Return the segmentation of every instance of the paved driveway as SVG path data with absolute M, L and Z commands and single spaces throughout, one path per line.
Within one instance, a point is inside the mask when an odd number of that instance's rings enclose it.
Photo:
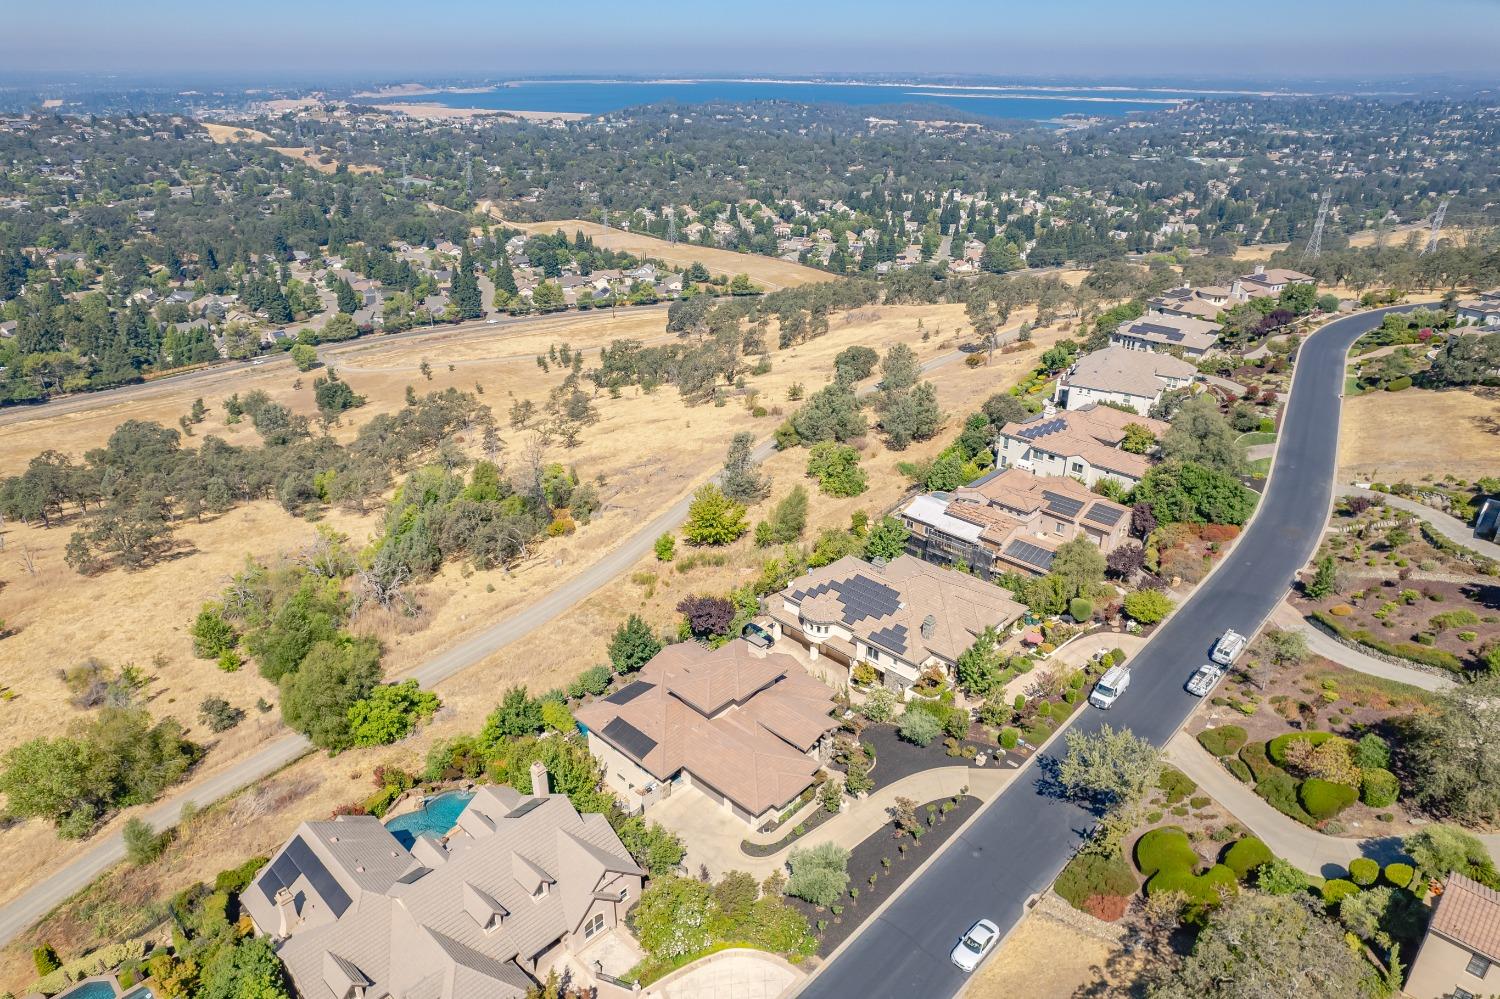
M 713 955 L 690 968 L 679 978 L 668 978 L 647 990 L 645 995 L 667 999 L 776 999 L 804 976 L 794 968 L 771 955 L 745 951 L 734 951 Z

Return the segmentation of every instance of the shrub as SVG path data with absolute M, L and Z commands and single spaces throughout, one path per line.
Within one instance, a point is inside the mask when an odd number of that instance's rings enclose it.
M 1069 601 L 1069 614 L 1076 622 L 1083 622 L 1089 620 L 1093 614 L 1093 605 L 1091 601 L 1081 597 L 1076 597 Z
M 1257 742 L 1248 744 L 1241 749 L 1238 755 L 1240 760 L 1245 764 L 1252 775 L 1254 782 L 1258 783 L 1277 770 L 1267 757 L 1266 743 Z
M 1337 618 L 1314 609 L 1311 616 L 1341 638 L 1365 646 L 1383 654 L 1458 673 L 1464 673 L 1463 663 L 1454 655 L 1444 650 L 1411 643 L 1390 642 L 1380 638 L 1363 629 L 1351 629 Z
M 1273 739 L 1267 744 L 1267 750 L 1270 760 L 1278 766 L 1285 766 L 1287 762 L 1287 747 L 1291 742 L 1299 740 L 1305 741 L 1315 747 L 1335 737 L 1333 733 L 1320 731 L 1289 732 Z
M 1392 886 L 1399 889 L 1407 888 L 1411 883 L 1414 873 L 1414 868 L 1409 864 L 1397 862 L 1386 865 L 1382 873 L 1386 882 Z
M 1316 821 L 1302 806 L 1298 799 L 1296 781 L 1284 771 L 1274 770 L 1257 782 L 1255 789 L 1257 794 L 1273 807 L 1285 814 L 1309 826 L 1315 825 Z
M 1362 771 L 1361 800 L 1370 807 L 1382 808 L 1394 804 L 1400 793 L 1400 784 L 1395 775 L 1388 770 L 1375 768 Z
M 1136 865 L 1143 875 L 1149 876 L 1170 868 L 1185 868 L 1190 872 L 1198 862 L 1198 858 L 1183 830 L 1176 826 L 1168 826 L 1148 831 L 1137 841 L 1134 852 Z
M 1257 837 L 1247 836 L 1228 847 L 1221 858 L 1221 863 L 1231 869 L 1240 881 L 1247 881 L 1257 869 L 1275 859 L 1271 850 Z
M 214 878 L 214 891 L 229 894 L 239 894 L 251 883 L 258 872 L 268 863 L 268 858 L 261 856 L 253 857 L 236 867 L 219 872 Z
M 1357 857 L 1349 863 L 1349 879 L 1362 888 L 1374 885 L 1381 872 L 1378 862 L 1367 857 Z
M 999 743 L 1001 747 L 1008 750 L 1013 749 L 1017 746 L 1019 738 L 1019 731 L 1013 727 L 1006 727 L 1001 732 L 999 738 Z
M 1322 887 L 1321 892 L 1325 904 L 1331 908 L 1336 907 L 1343 899 L 1360 893 L 1360 887 L 1348 880 L 1335 878 L 1326 881 Z
M 245 716 L 245 711 L 231 705 L 224 698 L 210 697 L 200 702 L 199 718 L 214 733 L 221 733 L 235 727 Z
M 1159 623 L 1172 609 L 1172 601 L 1159 590 L 1139 590 L 1129 594 L 1124 598 L 1123 605 L 1126 615 L 1144 626 Z
M 1362 737 L 1357 743 L 1353 753 L 1353 759 L 1356 765 L 1363 769 L 1388 769 L 1390 762 L 1390 749 L 1385 740 L 1372 732 Z
M 654 554 L 658 561 L 666 563 L 674 561 L 676 548 L 675 537 L 670 533 L 665 533 L 658 537 L 654 545 Z
M 1357 792 L 1353 787 L 1316 778 L 1311 778 L 1303 782 L 1299 790 L 1299 798 L 1306 811 L 1315 818 L 1321 820 L 1332 818 L 1356 800 Z
M 1128 897 L 1137 890 L 1137 880 L 1128 862 L 1121 856 L 1107 856 L 1095 853 L 1079 853 L 1065 866 L 1054 886 L 1057 893 L 1077 909 L 1088 912 L 1084 905 L 1091 899 L 1099 896 Z
M 160 856 L 170 841 L 170 833 L 157 833 L 147 822 L 137 817 L 127 820 L 122 833 L 127 859 L 133 864 L 138 866 L 152 862 Z
M 1218 757 L 1232 756 L 1246 743 L 1247 733 L 1241 726 L 1227 725 L 1204 730 L 1196 738 L 1206 750 Z
M 1184 892 L 1192 902 L 1207 906 L 1217 905 L 1220 900 L 1220 888 L 1233 891 L 1237 883 L 1234 872 L 1224 865 L 1216 865 L 1198 876 L 1188 867 L 1176 867 L 1165 869 L 1152 876 L 1146 884 L 1146 894 L 1151 895 L 1172 891 Z
M 787 860 L 791 873 L 786 886 L 786 893 L 805 900 L 817 906 L 826 907 L 842 898 L 848 887 L 849 875 L 847 869 L 849 851 L 833 843 L 824 843 L 810 849 L 794 849 Z
M 1275 858 L 1257 869 L 1255 876 L 1256 888 L 1269 895 L 1293 895 L 1306 891 L 1309 886 L 1308 878 L 1302 871 L 1286 861 L 1279 858 Z
M 1250 784 L 1254 782 L 1253 776 L 1248 766 L 1240 759 L 1236 757 L 1231 757 L 1224 760 L 1225 767 L 1238 779 L 1243 783 Z
M 33 948 L 33 962 L 38 975 L 44 977 L 61 968 L 61 963 L 55 950 L 51 944 L 45 942 Z
M 1413 379 L 1409 376 L 1404 375 L 1392 380 L 1385 385 L 1385 391 L 1392 392 L 1398 392 L 1410 388 L 1413 383 Z
M 1197 784 L 1179 770 L 1166 765 L 1162 770 L 1157 785 L 1165 794 L 1165 800 L 1167 804 L 1175 804 L 1181 801 L 1197 789 Z
M 942 723 L 932 714 L 926 711 L 909 709 L 902 716 L 898 731 L 901 738 L 922 747 L 930 745 L 943 730 Z

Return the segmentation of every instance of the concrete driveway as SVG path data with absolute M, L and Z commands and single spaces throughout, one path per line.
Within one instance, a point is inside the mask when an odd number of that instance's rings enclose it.
M 806 975 L 774 955 L 746 950 L 733 950 L 711 955 L 645 989 L 645 995 L 662 999 L 776 999 L 801 982 Z

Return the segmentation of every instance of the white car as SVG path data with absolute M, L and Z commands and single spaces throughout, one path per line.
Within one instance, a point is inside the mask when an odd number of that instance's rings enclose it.
M 1000 935 L 998 927 L 990 920 L 980 919 L 962 937 L 951 953 L 951 959 L 954 964 L 965 972 L 972 972 L 996 944 Z
M 1131 674 L 1129 667 L 1122 664 L 1113 666 L 1102 676 L 1089 696 L 1089 704 L 1104 710 L 1110 708 L 1124 691 L 1130 686 Z
M 1189 692 L 1201 698 L 1207 696 L 1213 689 L 1226 672 L 1224 667 L 1214 664 L 1205 664 L 1200 666 L 1187 683 L 1186 688 Z
M 1231 629 L 1226 631 L 1217 641 L 1211 653 L 1211 660 L 1224 666 L 1230 666 L 1245 649 L 1248 643 L 1246 637 Z

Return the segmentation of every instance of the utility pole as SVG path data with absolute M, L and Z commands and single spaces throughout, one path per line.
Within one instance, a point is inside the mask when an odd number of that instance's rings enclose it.
M 1437 249 L 1440 234 L 1451 198 L 1445 197 L 1440 200 L 1439 206 L 1432 219 L 1430 229 L 1429 238 L 1426 246 L 1422 252 L 1427 253 Z
M 1314 228 L 1303 254 L 1303 260 L 1310 260 L 1319 256 L 1327 218 L 1331 203 L 1331 189 L 1325 189 L 1322 194 Z

